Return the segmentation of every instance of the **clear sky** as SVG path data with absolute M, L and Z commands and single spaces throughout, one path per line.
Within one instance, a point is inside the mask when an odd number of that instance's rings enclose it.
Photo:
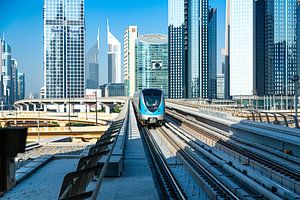
M 105 83 L 107 79 L 107 60 L 106 53 L 107 49 L 106 40 L 106 19 L 109 19 L 111 32 L 123 43 L 123 36 L 125 28 L 130 25 L 137 25 L 139 29 L 140 34 L 149 33 L 163 33 L 167 34 L 167 24 L 168 0 L 85 0 L 86 32 L 86 48 L 88 49 L 96 40 L 98 26 L 100 30 L 100 83 Z M 26 96 L 31 92 L 38 93 L 43 83 L 43 19 L 42 15 L 43 9 L 43 0 L 0 0 L 0 33 L 5 33 L 5 39 L 10 45 L 12 49 L 12 57 L 17 59 L 19 70 L 26 74 Z M 224 47 L 225 13 L 225 0 L 210 0 L 210 5 L 217 8 L 218 22 L 218 71 L 220 67 L 220 49 Z

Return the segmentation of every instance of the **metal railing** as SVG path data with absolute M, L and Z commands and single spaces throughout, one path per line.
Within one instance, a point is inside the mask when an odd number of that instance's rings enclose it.
M 117 118 L 112 124 L 108 130 L 104 133 L 94 146 L 89 149 L 88 155 L 81 158 L 78 163 L 76 171 L 67 174 L 64 178 L 59 195 L 59 200 L 74 199 L 84 199 L 88 198 L 92 199 L 96 199 L 100 189 L 100 187 L 107 169 L 111 155 L 117 140 L 118 135 L 127 124 L 128 112 L 128 101 Z M 87 189 L 93 179 L 95 179 L 96 183 L 95 187 L 91 191 L 87 191 Z M 99 160 L 105 157 L 104 162 L 100 163 Z

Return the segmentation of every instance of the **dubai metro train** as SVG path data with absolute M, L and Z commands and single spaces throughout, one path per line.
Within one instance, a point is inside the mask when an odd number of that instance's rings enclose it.
M 134 98 L 134 104 L 138 120 L 139 120 L 142 125 L 152 125 L 159 126 L 163 125 L 163 124 L 165 120 L 165 101 L 164 92 L 158 89 L 144 89 L 140 91 L 135 93 Z

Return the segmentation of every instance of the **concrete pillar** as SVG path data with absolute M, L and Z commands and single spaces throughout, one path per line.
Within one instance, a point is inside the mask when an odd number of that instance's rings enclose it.
M 26 108 L 27 113 L 29 110 L 29 104 L 25 104 Z
M 110 114 L 111 112 L 111 107 L 109 105 L 103 104 L 104 108 L 105 108 L 105 112 L 106 114 Z

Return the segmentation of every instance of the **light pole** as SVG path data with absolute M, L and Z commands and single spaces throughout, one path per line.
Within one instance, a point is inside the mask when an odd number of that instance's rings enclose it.
M 292 77 L 292 81 L 296 84 L 294 86 L 295 100 L 295 112 L 296 122 L 298 125 L 298 98 L 299 82 L 299 77 L 297 74 Z
M 40 140 L 40 109 L 42 108 L 38 108 L 38 124 L 37 122 L 38 128 L 38 136 L 37 141 L 39 144 Z

